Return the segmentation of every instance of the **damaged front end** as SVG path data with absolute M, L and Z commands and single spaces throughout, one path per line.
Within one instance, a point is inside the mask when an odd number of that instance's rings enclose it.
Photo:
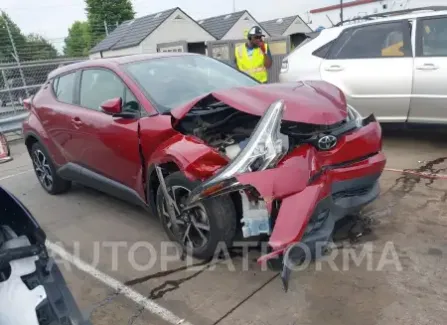
M 242 190 L 247 187 L 238 180 L 237 176 L 244 173 L 261 171 L 275 166 L 288 151 L 288 137 L 280 133 L 281 122 L 285 107 L 284 102 L 280 100 L 273 103 L 259 122 L 247 144 L 231 162 L 219 172 L 192 191 L 187 202 L 187 207 L 191 207 L 202 199 L 224 194 L 238 190 Z
M 379 193 L 378 179 L 385 165 L 385 158 L 381 151 L 381 129 L 373 115 L 363 119 L 353 108 L 347 106 L 346 118 L 330 125 L 315 125 L 285 118 L 286 109 L 285 100 L 275 100 L 264 113 L 261 118 L 235 110 L 228 118 L 211 124 L 197 123 L 194 128 L 189 127 L 189 133 L 201 139 L 227 157 L 229 163 L 192 190 L 181 210 L 185 211 L 194 208 L 203 200 L 231 193 L 238 192 L 242 202 L 242 233 L 245 238 L 268 234 L 271 253 L 261 257 L 258 261 L 263 262 L 279 256 L 283 256 L 283 267 L 282 278 L 286 291 L 291 265 L 300 263 L 303 257 L 303 245 L 307 246 L 313 257 L 318 257 L 317 243 L 329 244 L 336 221 L 350 214 L 357 213 L 362 207 L 375 199 Z M 220 135 L 216 132 L 209 132 L 216 125 L 227 125 L 232 131 Z M 219 102 L 212 104 L 214 111 L 219 110 L 219 106 L 228 111 L 228 106 L 218 97 Z M 236 123 L 234 114 L 247 119 L 246 123 Z M 336 141 L 325 147 L 320 139 L 332 139 Z M 176 125 L 185 133 L 185 121 L 182 125 Z M 172 207 L 172 217 L 175 218 L 173 210 L 179 207 Z M 194 117 L 203 113 L 193 112 Z

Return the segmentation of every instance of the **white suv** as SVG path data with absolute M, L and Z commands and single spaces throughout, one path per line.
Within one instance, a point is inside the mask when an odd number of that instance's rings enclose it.
M 370 18 L 363 22 L 324 29 L 316 37 L 307 39 L 296 49 L 283 60 L 280 76 L 280 82 L 291 82 L 301 80 L 324 80 L 337 86 L 346 94 L 348 103 L 357 109 L 364 116 L 373 113 L 380 122 L 438 123 L 447 124 L 447 10 L 431 9 L 433 10 L 419 10 L 409 14 L 379 18 Z

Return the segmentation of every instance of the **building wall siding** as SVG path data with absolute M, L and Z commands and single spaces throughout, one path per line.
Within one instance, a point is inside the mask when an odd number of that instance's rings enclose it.
M 296 17 L 294 21 L 292 23 L 286 30 L 283 34 L 283 36 L 287 36 L 298 33 L 308 33 L 312 31 L 299 17 Z
M 157 50 L 157 44 L 180 41 L 193 42 L 202 42 L 214 40 L 216 39 L 203 29 L 181 11 L 177 10 L 150 35 L 141 43 L 142 49 L 142 53 L 155 53 Z M 183 19 L 177 20 L 175 18 L 180 15 Z
M 257 24 L 259 27 L 259 23 L 255 21 L 255 19 L 248 13 L 244 13 L 241 17 L 236 23 L 225 35 L 222 39 L 223 40 L 228 40 L 243 39 L 244 37 L 244 32 Z M 263 29 L 262 29 L 265 35 L 268 36 L 267 32 Z

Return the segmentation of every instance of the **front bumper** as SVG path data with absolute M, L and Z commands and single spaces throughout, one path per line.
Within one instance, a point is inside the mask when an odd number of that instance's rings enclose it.
M 262 262 L 282 254 L 293 243 L 300 242 L 308 247 L 312 252 L 318 243 L 323 245 L 331 240 L 336 222 L 344 217 L 358 213 L 362 208 L 376 199 L 380 193 L 379 178 L 385 165 L 386 160 L 384 154 L 380 152 L 357 163 L 348 166 L 327 171 L 326 174 L 317 179 L 312 185 L 308 186 L 302 191 L 289 196 L 282 199 L 280 208 L 274 224 L 273 231 L 270 237 L 269 245 L 273 251 L 269 254 L 261 257 L 257 262 Z
M 379 196 L 380 192 L 379 178 L 381 174 L 377 174 L 349 180 L 333 183 L 331 195 L 327 196 L 319 201 L 312 215 L 300 241 L 310 247 L 316 247 L 316 242 L 324 245 L 331 241 L 335 223 L 339 220 L 350 215 L 356 214 L 366 205 L 372 202 Z

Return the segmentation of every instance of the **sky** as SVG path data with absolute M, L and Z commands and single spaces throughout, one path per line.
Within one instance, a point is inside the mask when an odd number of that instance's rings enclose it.
M 50 41 L 60 50 L 63 46 L 64 39 L 68 33 L 68 29 L 75 20 L 86 20 L 84 0 L 0 0 L 0 9 L 6 12 L 25 34 L 38 33 Z M 179 7 L 196 20 L 233 12 L 233 0 L 165 0 L 161 1 L 139 0 L 132 0 L 136 16 L 139 17 L 176 7 Z M 247 10 L 253 15 L 256 20 L 261 21 L 299 14 L 306 21 L 305 12 L 312 9 L 338 3 L 338 0 L 315 0 L 306 2 L 294 0 L 234 0 L 236 11 Z

